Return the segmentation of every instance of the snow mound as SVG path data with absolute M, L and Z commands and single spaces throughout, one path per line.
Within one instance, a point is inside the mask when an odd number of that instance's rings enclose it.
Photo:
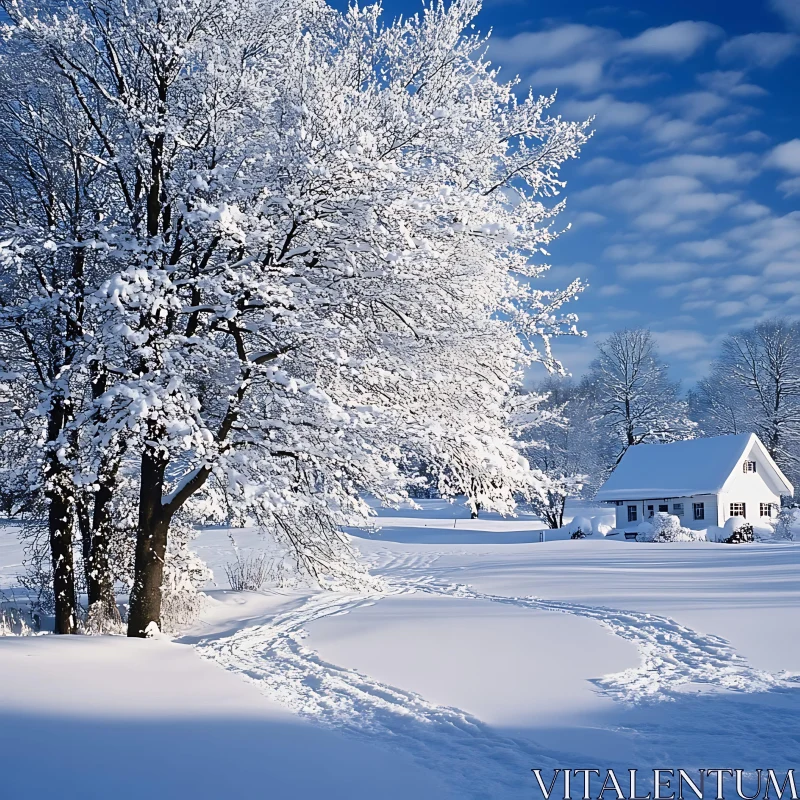
M 705 540 L 705 532 L 692 530 L 681 526 L 680 520 L 677 516 L 662 512 L 657 512 L 650 522 L 644 522 L 638 527 L 639 534 L 636 540 L 650 542 L 688 542 Z

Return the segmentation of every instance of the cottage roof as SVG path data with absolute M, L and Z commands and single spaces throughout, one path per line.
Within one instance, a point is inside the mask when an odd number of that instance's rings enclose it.
M 755 434 L 742 434 L 694 439 L 667 444 L 641 445 L 630 447 L 615 470 L 597 493 L 596 499 L 600 501 L 650 499 L 719 493 L 735 469 L 741 469 L 742 460 L 755 446 L 760 456 L 759 461 L 766 467 L 777 493 L 793 495 L 793 487 L 777 466 Z

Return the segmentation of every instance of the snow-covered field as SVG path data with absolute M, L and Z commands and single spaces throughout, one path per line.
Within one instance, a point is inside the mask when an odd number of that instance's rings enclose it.
M 219 580 L 201 620 L 178 641 L 49 636 L 0 638 L 0 772 L 5 797 L 212 798 L 258 796 L 281 798 L 529 798 L 538 796 L 531 767 L 795 768 L 800 745 L 800 544 L 726 545 L 700 543 L 650 544 L 599 539 L 539 543 L 539 522 L 530 518 L 469 520 L 464 508 L 425 500 L 422 509 L 381 512 L 381 530 L 355 540 L 374 571 L 386 579 L 387 593 L 375 596 L 288 590 L 242 593 L 227 592 L 223 570 L 229 544 L 225 530 L 204 530 L 195 544 Z M 21 558 L 10 527 L 0 535 L 0 587 L 8 594 Z M 137 738 L 151 755 L 146 763 L 130 764 L 127 754 Z M 256 545 L 257 536 L 246 532 L 237 536 L 246 547 Z

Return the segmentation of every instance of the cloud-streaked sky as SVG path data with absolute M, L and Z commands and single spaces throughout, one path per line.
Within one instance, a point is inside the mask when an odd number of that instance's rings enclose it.
M 721 338 L 728 332 L 773 315 L 800 316 L 800 0 L 623 0 L 609 4 L 587 0 L 560 0 L 548 3 L 529 0 L 487 0 L 476 25 L 481 31 L 493 30 L 489 57 L 507 73 L 543 94 L 559 89 L 555 112 L 574 119 L 595 115 L 595 134 L 579 161 L 566 168 L 569 231 L 551 248 L 553 267 L 547 281 L 556 287 L 579 275 L 591 285 L 574 307 L 589 335 L 586 340 L 560 340 L 557 351 L 569 370 L 579 375 L 594 356 L 594 342 L 616 328 L 641 325 L 651 327 L 676 376 L 688 385 L 703 373 Z M 414 13 L 420 8 L 417 0 L 387 0 L 387 15 Z

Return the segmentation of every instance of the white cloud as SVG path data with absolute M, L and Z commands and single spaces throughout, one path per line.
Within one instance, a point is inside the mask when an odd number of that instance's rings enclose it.
M 682 154 L 652 162 L 645 167 L 645 174 L 679 174 L 702 178 L 716 182 L 745 182 L 754 177 L 757 173 L 753 166 L 753 157 L 747 154 L 735 156 L 724 156 L 693 154 Z
M 738 195 L 730 193 L 697 192 L 675 197 L 672 202 L 672 208 L 681 213 L 694 213 L 698 212 L 717 213 L 734 204 L 738 199 Z
M 681 145 L 706 133 L 707 129 L 691 121 L 672 117 L 668 114 L 662 114 L 651 117 L 645 124 L 645 129 L 652 139 L 659 144 L 669 147 Z
M 764 295 L 758 294 L 748 296 L 747 301 L 725 301 L 714 305 L 714 314 L 719 318 L 723 318 L 746 314 L 748 312 L 759 311 L 765 307 L 769 301 Z
M 731 255 L 731 250 L 728 244 L 722 240 L 712 238 L 703 240 L 684 242 L 679 245 L 679 249 L 688 255 L 694 258 L 705 259 L 717 259 L 729 256 Z
M 604 257 L 611 260 L 619 261 L 648 258 L 655 253 L 656 248 L 653 245 L 644 243 L 636 243 L 634 244 L 618 244 L 612 245 L 606 248 L 603 253 Z
M 585 211 L 577 214 L 572 221 L 573 225 L 577 227 L 584 226 L 601 224 L 607 221 L 607 218 L 601 214 L 593 211 Z
M 633 222 L 638 227 L 650 230 L 659 230 L 674 234 L 691 232 L 696 227 L 699 215 L 705 218 L 718 214 L 739 201 L 739 195 L 731 192 L 711 193 L 696 177 L 684 175 L 665 175 L 655 177 L 627 178 L 605 185 L 595 186 L 577 194 L 576 199 L 584 206 L 606 210 L 610 206 L 634 216 Z
M 732 228 L 725 234 L 725 238 L 747 252 L 741 262 L 752 266 L 765 265 L 776 261 L 789 262 L 794 261 L 796 265 L 800 264 L 800 211 L 794 211 L 780 217 L 770 215 L 750 223 Z
M 796 261 L 775 261 L 770 263 L 765 267 L 764 272 L 765 277 L 771 278 L 790 277 L 795 277 L 800 269 L 800 262 Z
M 611 95 L 606 93 L 593 99 L 584 101 L 574 100 L 566 102 L 563 107 L 564 116 L 580 119 L 584 119 L 590 116 L 596 116 L 596 124 L 599 129 L 624 128 L 635 126 L 643 122 L 651 114 L 650 109 L 646 104 L 637 102 L 625 102 L 617 100 Z
M 641 262 L 636 264 L 622 265 L 617 268 L 618 273 L 621 277 L 631 279 L 665 280 L 682 278 L 696 270 L 696 265 L 692 263 L 679 261 L 671 261 L 667 262 Z
M 770 5 L 776 13 L 782 16 L 787 26 L 791 28 L 800 29 L 800 0 L 770 0 Z
M 657 293 L 663 297 L 673 297 L 679 295 L 689 296 L 706 293 L 712 288 L 712 277 L 704 276 L 686 282 L 678 283 L 672 283 L 658 288 Z M 675 317 L 673 321 L 678 321 Z
M 492 59 L 517 68 L 556 63 L 565 60 L 573 60 L 576 52 L 580 52 L 587 56 L 600 56 L 612 49 L 615 42 L 620 36 L 616 31 L 599 27 L 571 24 L 545 31 L 531 32 L 522 32 L 510 38 L 494 37 L 490 40 L 490 52 Z
M 714 312 L 717 317 L 728 317 L 742 314 L 747 310 L 748 306 L 743 301 L 725 301 L 714 305 Z
M 770 151 L 765 160 L 766 165 L 772 167 L 794 174 L 800 174 L 800 139 L 794 139 L 778 145 Z
M 708 91 L 698 91 L 675 96 L 669 99 L 667 105 L 672 108 L 683 117 L 692 120 L 698 120 L 702 118 L 715 115 L 728 105 L 728 99 L 716 93 Z
M 604 297 L 611 297 L 626 293 L 627 289 L 619 284 L 612 284 L 601 287 L 598 291 L 599 296 Z
M 800 280 L 791 280 L 771 284 L 767 283 L 764 287 L 764 291 L 768 294 L 773 295 L 800 295 Z
M 800 194 L 800 176 L 780 182 L 777 187 L 783 192 L 786 197 L 794 196 Z
M 618 44 L 618 52 L 635 55 L 665 57 L 680 61 L 687 59 L 711 39 L 721 35 L 721 29 L 707 22 L 681 21 L 662 27 L 650 28 L 632 39 L 624 40 Z
M 704 335 L 697 331 L 685 329 L 672 329 L 661 331 L 653 331 L 652 333 L 662 354 L 666 356 L 689 357 L 694 356 L 699 352 L 706 352 L 710 346 L 710 342 Z
M 610 158 L 601 156 L 590 159 L 585 162 L 581 161 L 579 168 L 582 176 L 603 176 L 607 178 L 617 178 L 631 170 L 630 166 Z
M 633 221 L 635 225 L 642 228 L 655 230 L 669 228 L 676 220 L 676 215 L 668 211 L 649 211 L 641 214 L 635 217 Z
M 800 39 L 797 35 L 786 33 L 771 33 L 764 32 L 748 34 L 732 38 L 721 46 L 718 52 L 719 58 L 724 61 L 743 61 L 754 66 L 768 68 L 773 67 L 797 52 L 800 44 Z
M 737 140 L 748 143 L 759 144 L 768 142 L 770 138 L 768 135 L 761 131 L 754 129 L 737 137 Z
M 698 51 L 706 42 L 721 35 L 721 29 L 706 22 L 682 21 L 662 27 L 651 28 L 632 38 L 624 39 L 618 31 L 607 28 L 577 24 L 568 24 L 541 31 L 519 33 L 510 38 L 496 37 L 491 40 L 489 51 L 492 61 L 521 74 L 529 73 L 528 77 L 534 85 L 551 88 L 567 85 L 586 91 L 612 85 L 627 86 L 644 84 L 653 80 L 653 76 L 641 70 L 613 78 L 607 74 L 606 67 L 631 57 L 683 61 Z
M 700 84 L 715 92 L 722 94 L 727 94 L 738 97 L 757 96 L 762 96 L 767 94 L 766 90 L 759 86 L 744 82 L 745 71 L 727 71 L 719 70 L 698 75 L 697 79 Z
M 543 86 L 549 89 L 565 86 L 573 86 L 585 91 L 597 87 L 601 82 L 603 74 L 603 62 L 598 59 L 587 59 L 563 66 L 542 68 L 535 71 L 530 77 L 531 84 L 535 86 Z
M 731 210 L 731 214 L 742 219 L 757 219 L 771 214 L 770 209 L 766 206 L 753 201 L 746 201 L 735 206 Z
M 757 276 L 741 274 L 730 276 L 724 279 L 723 284 L 726 291 L 730 293 L 734 293 L 749 292 L 758 286 L 761 282 Z

